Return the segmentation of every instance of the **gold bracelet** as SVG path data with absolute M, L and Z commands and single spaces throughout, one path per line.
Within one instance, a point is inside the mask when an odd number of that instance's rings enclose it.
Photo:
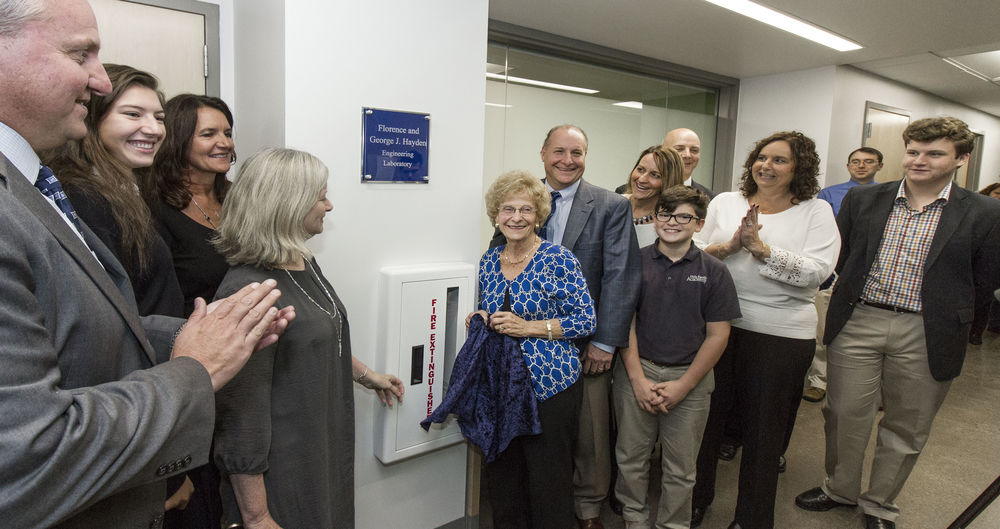
M 548 340 L 552 340 L 553 338 L 552 331 L 552 327 L 551 320 L 547 319 L 546 322 L 546 326 L 548 334 Z

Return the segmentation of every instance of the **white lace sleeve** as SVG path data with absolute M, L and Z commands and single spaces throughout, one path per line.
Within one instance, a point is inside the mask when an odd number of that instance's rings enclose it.
M 764 276 L 774 280 L 789 284 L 793 286 L 803 287 L 809 285 L 809 278 L 810 274 L 805 273 L 806 263 L 806 259 L 800 256 L 783 249 L 770 246 L 770 257 L 765 260 L 764 264 L 759 267 L 760 273 Z

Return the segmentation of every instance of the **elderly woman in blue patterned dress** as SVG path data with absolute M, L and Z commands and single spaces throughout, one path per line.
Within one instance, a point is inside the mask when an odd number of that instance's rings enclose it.
M 572 498 L 572 452 L 581 399 L 579 351 L 573 341 L 590 335 L 595 327 L 594 306 L 578 261 L 568 249 L 540 238 L 535 234 L 550 213 L 550 196 L 539 179 L 521 170 L 502 174 L 487 191 L 486 213 L 506 239 L 506 244 L 488 250 L 481 259 L 479 270 L 479 313 L 495 331 L 518 339 L 523 356 L 531 376 L 542 429 L 542 434 L 516 437 L 494 462 L 485 465 L 485 477 L 493 512 L 494 528 L 559 528 L 575 526 Z

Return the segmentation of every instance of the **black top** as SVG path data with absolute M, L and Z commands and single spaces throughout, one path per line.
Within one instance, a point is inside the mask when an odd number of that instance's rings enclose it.
M 688 253 L 675 263 L 660 252 L 656 243 L 641 249 L 642 285 L 636 316 L 636 330 L 639 356 L 660 363 L 672 365 L 686 365 L 691 363 L 706 337 L 706 322 L 730 321 L 741 316 L 737 294 L 732 278 L 727 268 L 721 261 L 699 249 L 692 243 Z
M 138 267 L 129 263 L 124 257 L 126 249 L 122 247 L 122 233 L 110 212 L 110 205 L 104 197 L 95 192 L 81 190 L 73 186 L 65 186 L 65 190 L 79 216 L 108 248 L 114 253 L 128 274 L 135 296 L 139 313 L 143 316 L 155 314 L 179 317 L 183 315 L 183 296 L 174 270 L 170 251 L 163 239 L 156 231 L 152 231 L 149 250 L 151 253 L 147 269 L 141 274 Z
M 214 299 L 218 287 L 229 268 L 225 260 L 208 241 L 215 235 L 215 230 L 204 226 L 195 221 L 179 210 L 162 203 L 152 209 L 156 227 L 171 252 L 175 271 L 183 294 L 183 313 L 185 317 L 191 315 L 195 298 L 201 297 L 208 301 Z

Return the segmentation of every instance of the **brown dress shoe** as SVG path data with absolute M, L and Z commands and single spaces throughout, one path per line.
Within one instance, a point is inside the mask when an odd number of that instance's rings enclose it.
M 580 529 L 606 529 L 598 516 L 594 518 L 584 519 L 577 519 L 578 523 Z

